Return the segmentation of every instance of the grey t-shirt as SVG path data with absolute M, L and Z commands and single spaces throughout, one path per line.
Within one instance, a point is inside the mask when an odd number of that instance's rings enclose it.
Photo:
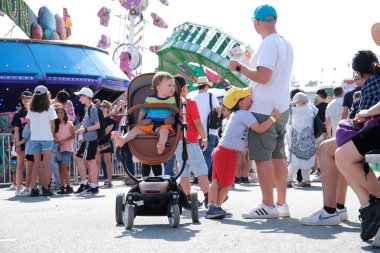
M 248 138 L 248 133 L 249 127 L 258 121 L 256 119 L 251 112 L 244 110 L 239 110 L 233 113 L 232 113 L 224 131 L 221 139 L 219 142 L 221 145 L 235 150 L 241 151 L 245 151 Z
M 86 128 L 91 126 L 98 122 L 99 122 L 98 113 L 98 109 L 93 103 L 91 107 L 88 107 L 91 109 L 90 116 L 89 115 L 89 110 L 86 111 L 83 121 L 83 128 Z M 93 141 L 98 139 L 98 135 L 97 130 L 93 130 L 95 131 L 89 131 L 85 133 L 83 133 L 83 140 L 86 141 Z

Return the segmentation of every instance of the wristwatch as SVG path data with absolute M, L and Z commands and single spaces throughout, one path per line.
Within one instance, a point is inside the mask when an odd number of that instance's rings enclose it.
M 86 127 L 84 130 L 84 133 L 88 133 L 86 132 L 88 131 Z
M 239 66 L 236 66 L 236 71 L 240 73 L 241 69 L 241 65 L 237 65 Z
M 277 123 L 275 122 L 277 121 L 275 117 L 271 115 L 269 118 L 271 119 L 273 123 Z

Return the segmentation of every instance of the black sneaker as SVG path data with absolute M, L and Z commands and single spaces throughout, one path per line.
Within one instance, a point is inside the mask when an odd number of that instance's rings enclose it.
M 194 184 L 198 184 L 198 178 L 196 176 L 191 183 Z
M 44 189 L 46 188 L 42 187 L 42 196 L 51 196 L 54 194 L 48 189 Z
M 59 190 L 58 189 L 57 194 L 65 194 L 66 192 L 66 187 L 62 186 L 61 186 Z
M 87 194 L 98 194 L 99 192 L 99 188 L 97 187 L 94 188 L 90 187 L 90 188 L 85 190 L 84 193 Z
M 378 211 L 380 207 L 380 199 L 375 198 L 371 197 L 369 202 L 369 206 L 366 207 L 358 210 L 360 213 L 359 218 L 361 222 L 362 231 L 360 235 L 363 241 L 367 241 L 375 236 L 379 228 L 380 224 L 380 211 Z
M 237 184 L 238 184 L 242 183 L 241 179 L 237 177 L 235 177 L 234 183 Z
M 31 189 L 31 193 L 30 196 L 33 197 L 39 196 L 39 191 L 36 189 Z
M 73 193 L 77 194 L 82 194 L 82 193 L 90 188 L 91 188 L 89 184 L 87 182 L 86 186 L 85 184 L 81 184 L 79 188 Z
M 65 193 L 66 194 L 70 194 L 74 193 L 74 191 L 72 187 L 70 186 L 66 186 Z

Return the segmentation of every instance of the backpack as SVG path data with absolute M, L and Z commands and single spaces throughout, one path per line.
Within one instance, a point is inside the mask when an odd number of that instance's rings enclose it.
M 212 105 L 212 95 L 213 94 L 209 93 L 209 97 L 210 111 L 211 111 L 208 116 L 207 121 L 207 133 L 209 129 L 218 129 L 222 124 L 222 118 L 218 116 L 218 114 L 216 110 L 213 110 Z
M 99 106 L 95 105 L 91 105 L 88 109 L 88 114 L 90 119 L 90 113 L 92 106 L 95 106 L 97 108 L 99 121 L 100 125 L 100 127 L 101 128 L 97 129 L 98 136 L 98 139 L 100 139 L 104 137 L 106 135 L 105 130 L 105 120 L 102 111 Z

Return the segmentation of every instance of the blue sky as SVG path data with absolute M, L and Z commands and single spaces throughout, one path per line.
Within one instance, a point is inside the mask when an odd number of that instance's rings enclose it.
M 164 6 L 157 0 L 150 0 L 149 6 L 145 13 L 147 22 L 144 32 L 144 47 L 160 44 L 171 34 L 174 27 L 187 21 L 219 28 L 250 45 L 256 49 L 262 39 L 255 32 L 250 19 L 255 8 L 262 4 L 272 4 L 277 10 L 278 16 L 277 31 L 288 39 L 293 45 L 295 53 L 295 61 L 293 71 L 294 77 L 302 83 L 312 80 L 323 80 L 324 84 L 331 84 L 334 79 L 334 67 L 335 69 L 335 82 L 339 84 L 343 78 L 351 77 L 351 59 L 355 52 L 362 49 L 371 49 L 378 55 L 380 51 L 373 41 L 371 35 L 371 27 L 373 23 L 380 22 L 380 0 L 342 1 L 320 0 L 316 1 L 282 0 L 255 1 L 239 0 L 207 0 L 169 0 L 169 6 Z M 67 7 L 72 18 L 73 25 L 71 41 L 92 46 L 96 46 L 101 34 L 108 34 L 113 41 L 123 41 L 122 23 L 113 15 L 123 13 L 124 11 L 117 0 L 67 0 L 63 1 L 53 0 L 32 0 L 26 1 L 36 14 L 40 6 L 46 5 L 55 13 L 62 14 L 62 7 Z M 145 49 L 143 57 L 143 72 L 152 71 L 157 64 L 157 56 Z M 97 12 L 103 6 L 111 7 L 111 18 L 109 27 L 100 26 Z M 166 29 L 160 29 L 151 24 L 152 20 L 150 15 L 152 11 L 160 15 L 170 26 Z M 0 37 L 4 36 L 12 27 L 12 23 L 8 17 L 0 17 Z M 26 38 L 20 30 L 14 29 L 12 37 Z M 117 44 L 113 45 L 108 51 L 112 54 Z M 320 71 L 323 67 L 323 77 Z

